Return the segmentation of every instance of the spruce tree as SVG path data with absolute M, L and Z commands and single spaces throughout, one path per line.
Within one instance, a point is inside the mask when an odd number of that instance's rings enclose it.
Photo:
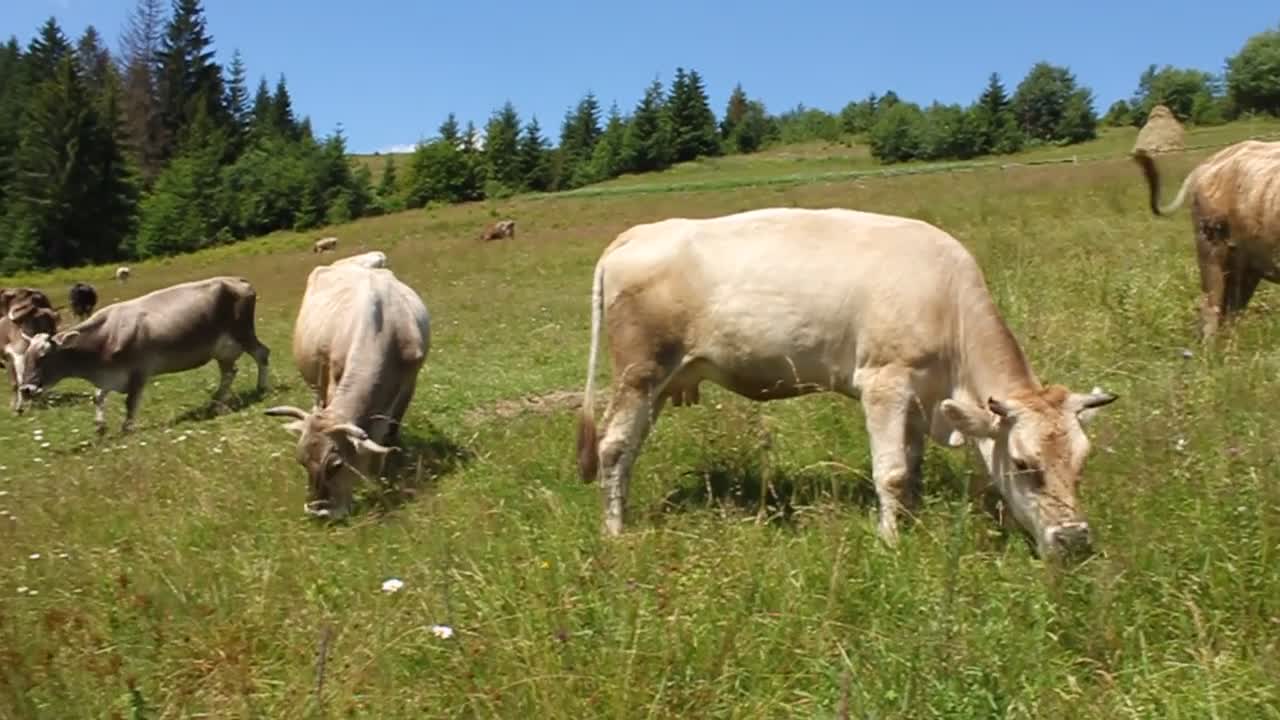
M 50 17 L 41 27 L 38 33 L 29 43 L 24 62 L 27 82 L 34 86 L 53 78 L 62 60 L 71 53 L 72 49 L 67 38 L 54 18 Z
M 385 199 L 395 196 L 397 192 L 397 181 L 395 156 L 392 154 L 388 154 L 385 161 L 377 191 L 379 197 Z
M 486 125 L 484 155 L 489 180 L 500 184 L 507 189 L 516 190 L 522 185 L 522 179 L 519 156 L 520 120 L 514 105 L 508 101 L 494 114 Z
M 0 49 L 0 221 L 2 221 L 6 210 L 6 199 L 13 176 L 14 155 L 19 142 L 21 122 L 27 89 L 22 52 L 16 38 L 12 37 Z M 5 254 L 4 223 L 0 222 L 0 258 Z
M 459 147 L 462 139 L 459 125 L 454 113 L 450 112 L 438 130 L 438 134 L 441 140 L 455 147 Z
M 585 177 L 585 166 L 589 164 L 597 141 L 601 133 L 599 122 L 599 103 L 593 92 L 588 91 L 575 107 L 567 112 L 562 124 L 559 148 L 561 164 L 556 186 L 560 188 L 575 187 L 575 178 Z
M 740 83 L 736 83 L 727 103 L 724 117 L 720 125 L 721 138 L 728 140 L 749 111 L 749 100 Z
M 537 117 L 533 116 L 528 124 L 522 137 L 519 151 L 520 163 L 520 170 L 524 188 L 536 192 L 544 192 L 550 189 L 552 181 L 552 171 L 547 140 L 543 135 Z
M 84 73 L 85 88 L 93 97 L 99 97 L 105 90 L 106 86 L 116 71 L 109 51 L 103 46 L 100 35 L 91 24 L 86 29 L 77 43 L 76 52 L 79 64 Z
M 593 150 L 590 162 L 580 167 L 580 176 L 577 180 L 579 185 L 598 182 L 617 176 L 623 171 L 623 146 L 625 137 L 626 125 L 615 102 L 611 106 L 605 127 Z
M 270 103 L 270 125 L 274 132 L 285 138 L 296 139 L 303 134 L 295 117 L 289 92 L 284 74 L 280 73 Z
M 246 72 L 240 52 L 237 47 L 234 51 L 228 70 L 228 76 L 225 83 L 226 89 L 226 97 L 224 103 L 228 111 L 230 136 L 234 147 L 234 154 L 238 156 L 243 147 L 252 119 L 250 111 Z
M 221 69 L 213 60 L 212 37 L 207 33 L 201 0 L 173 0 L 173 13 L 166 26 L 164 37 L 157 55 L 157 70 L 159 105 L 163 130 L 163 157 L 171 157 L 183 132 L 194 120 L 195 115 L 202 112 L 218 127 L 225 128 L 227 124 Z
M 656 78 L 646 89 L 635 109 L 624 134 L 622 154 L 623 171 L 641 173 L 665 169 L 671 162 L 672 152 L 670 120 L 666 108 L 667 99 L 661 81 Z
M 674 162 L 684 162 L 703 156 L 718 154 L 719 147 L 714 113 L 710 110 L 709 103 L 700 75 L 694 69 L 687 72 L 682 68 L 677 69 L 668 106 L 671 121 Z
M 250 112 L 250 119 L 249 126 L 252 133 L 259 136 L 269 134 L 273 131 L 273 105 L 271 93 L 265 76 L 261 76 L 256 90 Z
M 162 159 L 162 133 L 156 77 L 156 57 L 159 51 L 164 21 L 162 0 L 139 0 L 128 19 L 120 40 L 119 57 L 123 79 L 122 99 L 128 150 L 141 170 L 143 182 L 149 186 L 160 172 Z

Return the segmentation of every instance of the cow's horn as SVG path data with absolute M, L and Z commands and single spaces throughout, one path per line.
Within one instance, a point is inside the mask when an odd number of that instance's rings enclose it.
M 360 440 L 368 440 L 368 433 L 363 429 L 352 423 L 342 423 L 332 426 L 329 432 L 342 432 L 347 434 Z
M 265 415 L 272 416 L 284 416 L 291 417 L 304 421 L 307 417 L 307 413 L 301 409 L 293 406 L 274 406 L 263 411 Z

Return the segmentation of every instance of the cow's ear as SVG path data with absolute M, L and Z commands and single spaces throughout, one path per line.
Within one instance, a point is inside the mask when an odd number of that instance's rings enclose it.
M 74 347 L 76 341 L 80 336 L 80 332 L 76 330 L 68 330 L 55 334 L 51 339 L 52 343 L 60 348 Z
M 957 430 L 967 436 L 977 438 L 990 438 L 997 435 L 1001 418 L 994 413 L 971 403 L 948 398 L 941 403 L 941 409 L 945 417 L 953 426 Z

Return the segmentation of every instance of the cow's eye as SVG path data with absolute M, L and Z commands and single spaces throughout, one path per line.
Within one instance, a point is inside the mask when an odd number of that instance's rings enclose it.
M 1014 466 L 1017 472 L 1023 473 L 1028 472 L 1031 470 L 1029 463 L 1019 459 L 1014 458 L 1013 461 Z

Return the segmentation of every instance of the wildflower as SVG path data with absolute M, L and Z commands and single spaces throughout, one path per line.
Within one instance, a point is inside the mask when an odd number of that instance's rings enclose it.
M 392 578 L 383 582 L 382 587 L 382 591 L 386 593 L 392 593 L 396 592 L 402 588 L 404 584 L 400 579 Z
M 42 449 L 46 449 L 50 447 L 51 447 L 51 443 L 46 441 L 46 442 L 41 443 L 40 446 Z
M 453 637 L 454 633 L 453 629 L 449 626 L 436 624 L 438 625 L 432 625 L 430 629 L 433 635 L 439 638 L 446 639 Z
M 18 594 L 25 594 L 28 590 L 29 589 L 25 586 L 19 586 L 17 589 Z
M 33 553 L 29 555 L 29 559 L 32 560 L 36 560 L 40 559 L 41 555 L 37 552 L 38 553 Z

